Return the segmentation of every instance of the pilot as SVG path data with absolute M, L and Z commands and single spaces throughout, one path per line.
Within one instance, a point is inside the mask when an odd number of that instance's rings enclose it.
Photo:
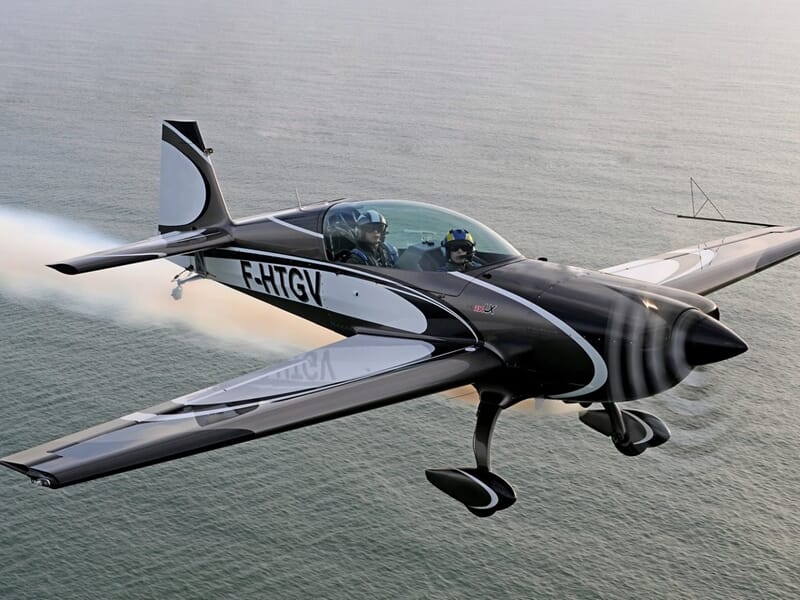
M 465 229 L 450 229 L 442 241 L 446 259 L 445 264 L 440 267 L 439 271 L 457 271 L 464 272 L 478 267 L 481 265 L 474 260 L 475 244 L 472 235 Z
M 352 264 L 386 267 L 394 267 L 397 262 L 399 256 L 396 248 L 385 241 L 387 222 L 384 216 L 376 210 L 367 210 L 357 219 L 358 238 L 356 246 L 351 250 L 345 262 Z

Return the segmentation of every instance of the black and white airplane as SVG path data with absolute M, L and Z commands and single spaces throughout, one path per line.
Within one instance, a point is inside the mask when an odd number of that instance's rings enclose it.
M 677 385 L 695 367 L 727 359 L 746 351 L 747 345 L 719 320 L 718 306 L 705 295 L 800 253 L 800 227 L 768 227 L 594 272 L 523 257 L 500 236 L 472 218 L 429 204 L 391 200 L 327 202 L 241 220 L 230 219 L 207 149 L 195 122 L 165 121 L 162 128 L 159 236 L 49 266 L 71 275 L 165 257 L 188 270 L 189 276 L 211 279 L 342 334 L 346 338 L 266 368 L 0 459 L 0 463 L 47 487 L 57 488 L 470 384 L 480 396 L 473 442 L 476 467 L 427 470 L 428 481 L 479 516 L 488 516 L 515 503 L 514 489 L 490 469 L 490 441 L 500 411 L 533 396 L 582 404 L 581 422 L 609 437 L 619 452 L 635 456 L 670 439 L 669 429 L 657 416 L 619 406 L 622 402 L 649 397 Z

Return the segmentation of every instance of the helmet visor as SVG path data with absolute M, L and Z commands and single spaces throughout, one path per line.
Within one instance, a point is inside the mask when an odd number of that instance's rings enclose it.
M 464 241 L 455 241 L 447 243 L 447 247 L 448 251 L 451 252 L 461 250 L 468 253 L 472 252 L 473 245 L 468 242 Z

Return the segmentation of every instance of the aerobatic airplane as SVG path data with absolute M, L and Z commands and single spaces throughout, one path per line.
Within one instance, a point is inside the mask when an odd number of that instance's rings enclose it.
M 165 257 L 188 270 L 187 277 L 211 279 L 344 335 L 344 339 L 266 368 L 0 459 L 1 463 L 48 487 L 57 488 L 470 384 L 480 397 L 473 443 L 476 467 L 427 470 L 428 481 L 479 516 L 488 516 L 515 503 L 513 488 L 490 469 L 490 441 L 499 412 L 532 396 L 582 404 L 581 422 L 609 437 L 618 451 L 633 456 L 667 441 L 671 432 L 658 417 L 643 411 L 620 407 L 621 403 L 651 396 L 675 386 L 695 367 L 727 359 L 746 351 L 747 345 L 719 320 L 718 306 L 705 295 L 800 253 L 800 227 L 768 227 L 594 272 L 526 258 L 487 226 L 453 211 L 423 203 L 389 200 L 327 202 L 240 220 L 230 219 L 207 149 L 195 122 L 165 121 L 162 126 L 159 236 L 49 266 L 70 275 Z

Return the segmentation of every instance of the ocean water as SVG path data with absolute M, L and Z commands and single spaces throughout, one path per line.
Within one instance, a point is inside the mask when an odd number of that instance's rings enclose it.
M 330 334 L 203 283 L 188 286 L 180 303 L 169 298 L 174 266 L 153 263 L 70 279 L 42 267 L 46 262 L 153 235 L 157 208 L 160 121 L 165 118 L 198 119 L 235 218 L 295 205 L 295 188 L 306 203 L 338 197 L 424 200 L 467 213 L 495 228 L 524 254 L 599 269 L 743 229 L 674 219 L 652 210 L 690 211 L 689 176 L 694 177 L 728 217 L 798 224 L 800 126 L 799 5 L 786 1 L 641 1 L 357 2 L 247 2 L 5 1 L 0 33 L 0 457 L 250 370 L 332 339 Z M 673 440 L 632 460 L 617 453 L 607 440 L 579 423 L 574 413 L 524 407 L 501 416 L 494 440 L 494 468 L 518 490 L 518 504 L 490 519 L 477 519 L 426 482 L 424 468 L 470 465 L 474 405 L 439 395 L 58 491 L 36 488 L 11 471 L 0 472 L 0 596 L 11 599 L 154 598 L 800 598 L 798 388 L 800 261 L 789 262 L 714 294 L 724 321 L 750 343 L 749 353 L 695 373 L 672 391 L 640 404 L 670 423 Z

